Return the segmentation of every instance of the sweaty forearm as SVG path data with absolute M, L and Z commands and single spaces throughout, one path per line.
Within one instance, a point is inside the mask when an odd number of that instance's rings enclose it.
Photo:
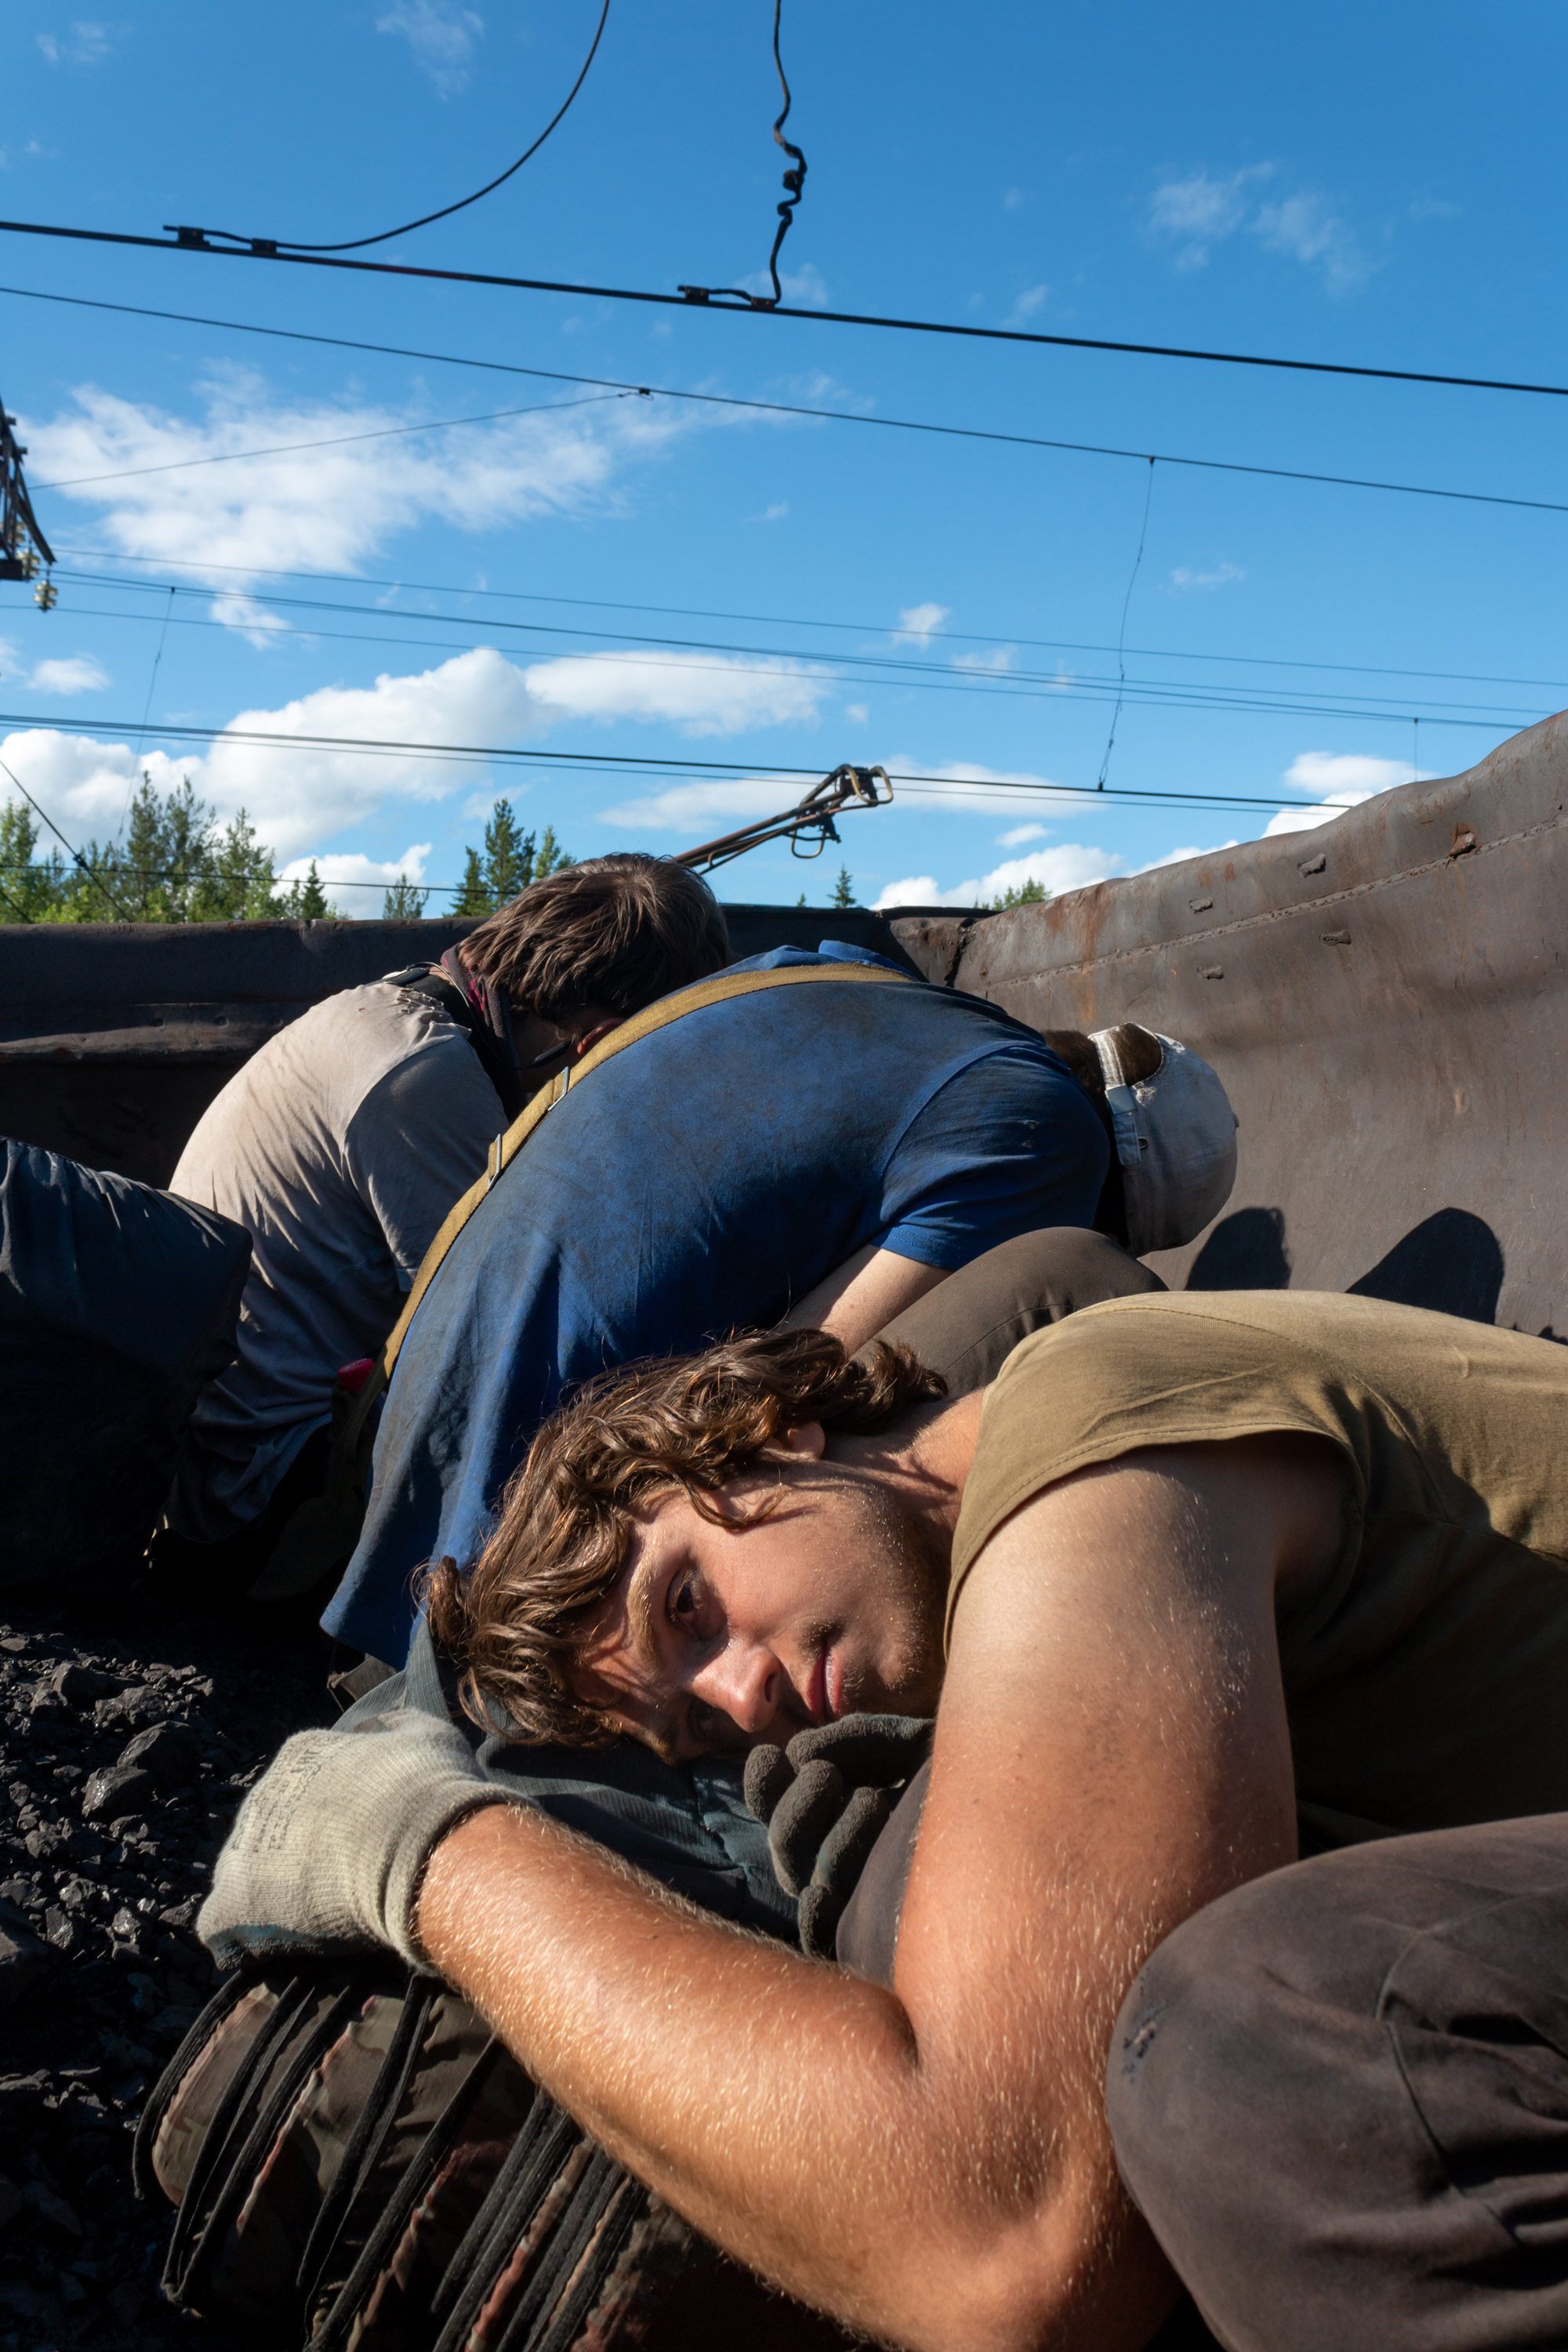
M 522 2063 L 616 2156 L 713 2241 L 792 2293 L 884 2339 L 940 2352 L 985 2352 L 1026 2339 L 997 2321 L 1011 2309 L 1018 2237 L 1037 2226 L 1038 2213 L 1004 2210 L 991 2193 L 966 2196 L 962 2098 L 952 2069 L 923 2064 L 910 2018 L 890 1993 L 694 1915 L 538 1816 L 494 1810 L 468 1821 L 435 1850 L 416 1915 L 420 1940 L 434 1965 L 483 2011 Z

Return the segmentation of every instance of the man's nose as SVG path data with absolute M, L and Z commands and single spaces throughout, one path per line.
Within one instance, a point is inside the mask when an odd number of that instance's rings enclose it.
M 721 1710 L 742 1730 L 752 1735 L 768 1729 L 779 1713 L 787 1678 L 773 1653 L 763 1645 L 731 1640 L 721 1654 L 701 1671 L 691 1685 L 695 1695 L 705 1704 Z

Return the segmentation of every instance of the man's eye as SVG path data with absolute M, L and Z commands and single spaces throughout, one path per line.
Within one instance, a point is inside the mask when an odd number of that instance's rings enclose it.
M 672 1587 L 668 1604 L 670 1616 L 679 1623 L 689 1628 L 695 1622 L 698 1606 L 698 1594 L 695 1579 L 682 1576 Z

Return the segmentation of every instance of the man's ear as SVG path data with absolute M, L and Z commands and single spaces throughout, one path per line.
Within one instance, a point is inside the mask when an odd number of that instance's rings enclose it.
M 821 1460 L 826 1453 L 826 1430 L 820 1422 L 815 1421 L 786 1429 L 772 1444 L 801 1458 Z
M 581 1059 L 603 1040 L 622 1024 L 621 1017 L 609 1017 L 600 1021 L 573 1039 L 573 1058 Z

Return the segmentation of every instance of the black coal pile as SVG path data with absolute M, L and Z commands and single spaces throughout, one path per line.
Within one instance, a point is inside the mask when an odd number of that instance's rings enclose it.
M 319 1636 L 310 1627 L 186 1617 L 132 1591 L 118 1603 L 51 1604 L 33 1591 L 0 1603 L 0 2352 L 62 2352 L 76 2345 L 143 2352 L 232 2352 L 228 2338 L 174 2313 L 157 2294 L 171 2210 L 137 2204 L 131 2187 L 131 2138 L 144 2097 L 217 1981 L 193 1927 L 214 1860 L 244 1791 L 290 1729 L 332 1718 Z

